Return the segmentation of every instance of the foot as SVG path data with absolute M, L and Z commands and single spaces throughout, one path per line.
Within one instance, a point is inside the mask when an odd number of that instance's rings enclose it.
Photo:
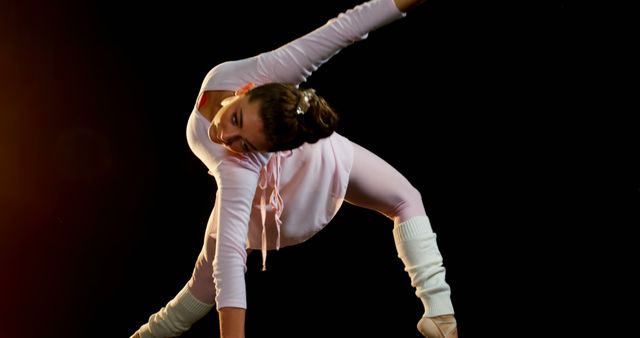
M 430 317 L 422 317 L 417 326 L 419 331 L 424 337 L 429 338 L 458 338 L 457 329 L 457 324 L 454 315 L 440 315 L 442 316 Z

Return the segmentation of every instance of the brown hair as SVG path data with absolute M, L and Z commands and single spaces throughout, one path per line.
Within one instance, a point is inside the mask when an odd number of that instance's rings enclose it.
M 298 147 L 304 143 L 314 143 L 321 139 L 329 136 L 336 130 L 339 119 L 337 114 L 322 97 L 318 96 L 313 89 L 300 89 L 293 85 L 280 83 L 270 83 L 253 88 L 248 92 L 249 102 L 257 101 L 261 104 L 260 112 L 264 125 L 264 130 L 270 146 L 269 151 L 291 150 Z M 304 100 L 307 95 L 308 101 Z

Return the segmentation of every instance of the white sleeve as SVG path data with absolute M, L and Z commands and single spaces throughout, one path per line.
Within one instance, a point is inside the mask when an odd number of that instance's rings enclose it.
M 258 56 L 258 72 L 263 79 L 268 79 L 268 82 L 284 82 L 298 85 L 303 82 L 317 69 L 344 48 L 357 41 L 366 39 L 369 33 L 406 15 L 398 10 L 393 0 L 373 0 L 357 6 L 342 13 L 330 20 L 326 24 L 307 34 L 281 47 L 269 52 L 263 53 Z
M 213 214 L 213 222 L 215 222 L 216 249 L 213 263 L 213 274 L 216 290 L 216 302 L 217 308 L 230 307 L 246 308 L 246 291 L 244 275 L 246 271 L 248 225 L 252 208 L 252 204 L 264 159 L 257 156 L 240 161 L 226 160 L 211 172 L 218 183 L 218 189 Z
M 303 82 L 317 69 L 344 48 L 356 42 L 367 38 L 369 33 L 406 15 L 398 10 L 393 0 L 372 0 L 345 11 L 322 26 L 276 49 L 249 58 L 221 63 L 212 69 L 205 78 L 201 90 L 236 90 L 248 82 L 252 82 L 257 85 L 273 82 L 279 82 L 290 83 L 298 85 Z

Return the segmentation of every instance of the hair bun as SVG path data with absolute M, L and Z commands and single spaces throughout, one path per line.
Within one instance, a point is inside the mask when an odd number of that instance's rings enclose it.
M 315 94 L 315 90 L 311 89 L 306 89 L 301 92 L 303 102 L 308 98 L 308 108 L 304 114 L 303 123 L 305 131 L 305 141 L 309 143 L 314 143 L 321 139 L 329 136 L 336 130 L 339 118 L 335 111 L 331 108 L 324 98 Z

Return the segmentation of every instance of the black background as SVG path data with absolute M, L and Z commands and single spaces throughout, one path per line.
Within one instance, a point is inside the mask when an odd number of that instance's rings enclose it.
M 8 6 L 2 14 L 2 143 L 1 208 L 3 337 L 126 337 L 176 294 L 190 277 L 214 197 L 215 183 L 186 145 L 185 126 L 204 74 L 219 62 L 251 56 L 277 47 L 317 27 L 360 1 L 317 1 L 240 1 L 120 2 L 116 1 L 47 3 L 30 0 Z M 583 228 L 607 206 L 585 197 L 595 187 L 586 181 L 592 167 L 608 162 L 626 169 L 628 157 L 614 157 L 600 141 L 604 128 L 579 139 L 586 131 L 576 127 L 571 92 L 576 65 L 566 2 L 476 2 L 432 0 L 405 18 L 370 34 L 368 39 L 345 49 L 317 71 L 304 86 L 313 87 L 343 114 L 338 132 L 378 154 L 402 172 L 422 193 L 446 266 L 461 337 L 510 337 L 534 334 L 540 320 L 534 313 L 561 313 L 573 286 L 564 278 L 583 266 L 576 254 L 555 255 L 568 247 L 566 234 L 578 230 L 572 240 L 579 242 Z M 248 298 L 247 337 L 325 337 L 362 336 L 419 337 L 415 329 L 421 306 L 393 246 L 392 223 L 380 215 L 345 204 L 333 222 L 309 242 L 269 254 L 269 270 L 261 273 L 259 252 L 250 255 L 247 274 Z M 194 326 L 184 337 L 217 337 L 217 319 L 214 312 Z M 633 199 L 609 220 L 627 220 L 638 199 L 636 178 L 624 193 Z M 549 288 L 565 295 L 554 297 Z

